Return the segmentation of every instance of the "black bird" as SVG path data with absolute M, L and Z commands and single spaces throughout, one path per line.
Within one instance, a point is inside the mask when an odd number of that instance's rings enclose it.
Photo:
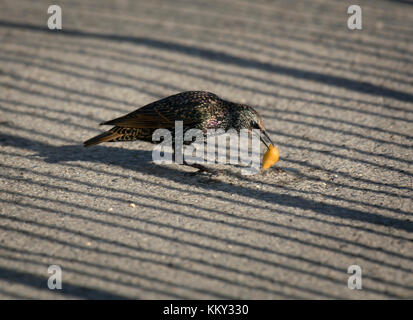
M 202 91 L 189 91 L 176 94 L 151 103 L 140 108 L 124 116 L 108 121 L 102 123 L 99 125 L 113 125 L 114 127 L 107 131 L 84 142 L 84 147 L 89 147 L 103 142 L 126 141 L 142 140 L 152 142 L 152 135 L 155 130 L 159 128 L 163 128 L 173 130 L 175 126 L 175 121 L 183 121 L 183 133 L 190 129 L 201 129 L 206 134 L 207 129 L 222 129 L 226 131 L 232 128 L 238 132 L 242 129 L 259 129 L 261 133 L 260 138 L 265 145 L 273 144 L 265 129 L 263 122 L 259 114 L 250 106 L 231 102 L 222 99 L 213 93 Z M 198 164 L 190 165 L 201 170 L 206 170 L 206 168 Z

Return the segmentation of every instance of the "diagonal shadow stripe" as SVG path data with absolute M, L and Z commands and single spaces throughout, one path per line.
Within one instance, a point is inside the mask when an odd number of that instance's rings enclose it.
M 10 283 L 16 283 L 31 287 L 45 291 L 49 291 L 47 284 L 47 277 L 43 277 L 30 273 L 18 271 L 4 267 L 0 267 L 0 279 L 5 280 Z M 80 286 L 72 284 L 65 282 L 62 286 L 62 290 L 59 290 L 59 293 L 61 293 L 75 296 L 79 298 L 96 299 L 127 299 L 127 297 L 111 293 L 107 291 Z

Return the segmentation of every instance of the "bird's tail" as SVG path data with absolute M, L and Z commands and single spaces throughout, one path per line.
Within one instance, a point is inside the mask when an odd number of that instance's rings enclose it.
M 116 141 L 116 139 L 117 139 L 123 135 L 120 133 L 108 131 L 106 131 L 88 140 L 83 143 L 83 146 L 87 148 L 88 147 L 99 144 L 103 142 Z

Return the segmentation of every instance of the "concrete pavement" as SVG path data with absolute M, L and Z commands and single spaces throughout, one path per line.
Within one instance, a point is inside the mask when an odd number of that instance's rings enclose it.
M 268 299 L 316 298 L 363 299 L 413 298 L 413 186 L 412 182 L 413 142 L 413 6 L 403 1 L 358 1 L 363 11 L 363 31 L 347 30 L 347 2 L 339 1 L 210 1 L 62 1 L 63 31 L 47 31 L 47 11 L 50 1 L 3 0 L 0 7 L 0 298 L 68 299 L 72 298 L 195 299 L 215 298 Z M 227 99 L 255 106 L 280 150 L 279 170 L 271 169 L 254 176 L 240 176 L 240 167 L 222 166 L 223 172 L 215 177 L 189 175 L 192 170 L 175 165 L 156 166 L 151 160 L 152 145 L 143 142 L 107 144 L 84 150 L 81 142 L 102 131 L 97 123 L 119 116 L 162 97 L 185 90 L 207 90 Z M 47 289 L 48 266 L 59 265 L 63 273 L 63 291 Z M 347 286 L 349 265 L 361 266 L 363 290 L 350 290 Z

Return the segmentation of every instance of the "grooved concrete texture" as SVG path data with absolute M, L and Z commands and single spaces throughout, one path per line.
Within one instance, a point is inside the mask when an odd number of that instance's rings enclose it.
M 2 0 L 0 6 L 0 298 L 141 298 L 236 298 L 269 299 L 300 298 L 413 298 L 412 176 L 413 148 L 413 6 L 405 1 L 358 1 L 363 11 L 363 31 L 347 30 L 347 1 L 224 1 L 135 1 L 73 0 L 61 2 L 63 13 L 63 31 L 46 31 L 48 1 Z M 190 175 L 193 170 L 176 165 L 154 165 L 151 155 L 152 145 L 141 142 L 107 144 L 84 150 L 80 143 L 101 131 L 97 123 L 122 115 L 159 98 L 185 90 L 208 90 L 230 100 L 253 105 L 260 112 L 282 155 L 277 167 L 255 176 L 240 176 L 240 167 L 226 166 L 218 176 Z M 47 290 L 48 265 L 60 265 L 63 271 L 63 290 L 59 292 Z M 355 264 L 362 268 L 363 290 L 349 290 L 347 268 Z

